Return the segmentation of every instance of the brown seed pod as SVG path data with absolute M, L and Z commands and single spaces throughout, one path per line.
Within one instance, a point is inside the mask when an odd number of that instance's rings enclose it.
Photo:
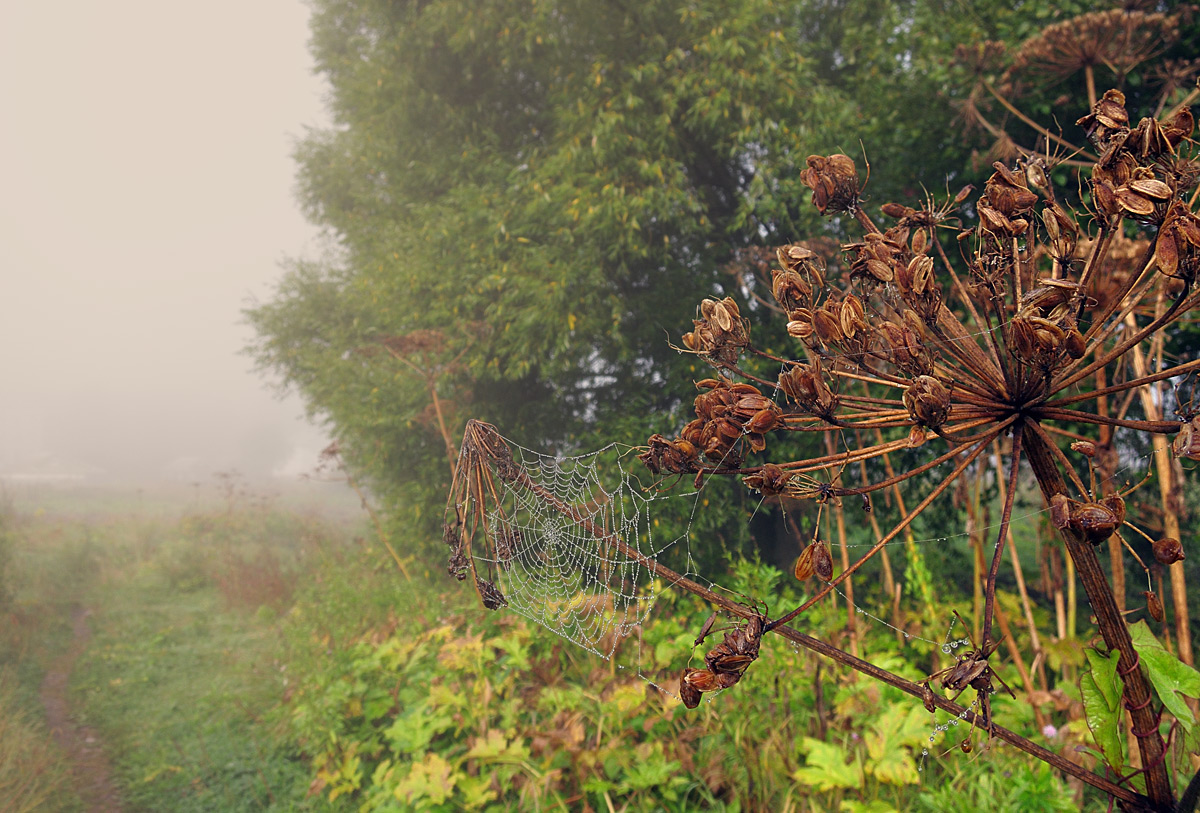
M 1147 611 L 1154 620 L 1161 623 L 1165 618 L 1165 611 L 1161 600 L 1154 591 L 1142 591 L 1147 603 Z
M 801 553 L 797 559 L 793 571 L 795 578 L 799 581 L 806 581 L 814 575 L 813 558 L 814 546 L 810 543 Z
M 903 402 L 911 418 L 917 425 L 932 428 L 938 428 L 944 424 L 950 414 L 950 391 L 939 381 L 931 376 L 923 375 L 915 378 L 910 386 L 903 394 Z
M 697 707 L 701 699 L 701 691 L 681 677 L 679 692 L 681 700 L 686 708 L 693 709 Z
M 1097 452 L 1096 446 L 1093 442 L 1087 441 L 1076 441 L 1071 443 L 1070 448 L 1074 451 L 1083 455 L 1089 458 L 1093 458 Z
M 1065 333 L 1062 346 L 1070 357 L 1074 359 L 1081 359 L 1086 352 L 1087 345 L 1082 333 L 1078 328 L 1071 326 Z
M 933 713 L 936 711 L 936 706 L 934 700 L 935 695 L 928 683 L 923 684 L 922 696 L 923 704 L 928 712 Z
M 1154 555 L 1157 561 L 1168 566 L 1178 561 L 1182 561 L 1185 557 L 1181 544 L 1179 540 L 1171 537 L 1164 537 L 1155 541 L 1152 546 Z
M 876 259 L 867 259 L 865 264 L 868 271 L 872 277 L 881 282 L 889 282 L 893 280 L 894 276 L 892 265 Z
M 1184 458 L 1200 462 L 1200 416 L 1196 416 L 1191 421 L 1181 424 L 1181 429 L 1172 442 L 1172 450 L 1176 457 Z
M 778 409 L 773 403 L 771 407 L 763 409 L 753 415 L 746 423 L 746 430 L 748 433 L 763 434 L 772 430 L 778 425 L 780 417 Z
M 815 575 L 821 580 L 826 582 L 830 580 L 832 576 L 832 568 L 833 564 L 828 544 L 821 540 L 818 540 L 811 544 L 816 546 L 812 559 L 813 569 Z
M 912 250 L 914 254 L 923 254 L 928 244 L 928 238 L 926 229 L 918 229 L 913 236 L 911 243 Z

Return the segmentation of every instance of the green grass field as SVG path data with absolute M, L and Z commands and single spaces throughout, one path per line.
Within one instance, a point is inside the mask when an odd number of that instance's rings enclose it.
M 409 582 L 370 532 L 353 494 L 325 489 L 267 497 L 221 482 L 169 492 L 13 490 L 0 527 L 7 624 L 0 639 L 0 796 L 12 811 L 99 810 L 86 782 L 104 772 L 126 811 L 776 810 L 875 813 L 897 810 L 1101 810 L 1105 801 L 1067 784 L 1047 768 L 995 743 L 964 756 L 956 746 L 966 732 L 953 727 L 921 758 L 938 721 L 905 694 L 838 670 L 770 635 L 747 678 L 690 712 L 653 685 L 671 686 L 693 649 L 691 641 L 709 610 L 667 590 L 642 636 L 622 641 L 612 662 L 588 653 L 509 611 L 485 612 L 470 589 L 417 559 Z M 900 641 L 892 628 L 864 622 L 862 645 L 875 661 L 918 680 L 937 659 L 932 645 Z M 1087 741 L 1077 704 L 1045 709 L 1062 733 L 1045 740 L 1026 703 L 995 699 L 1004 723 L 1061 751 Z M 732 590 L 766 592 L 785 604 L 797 599 L 796 584 L 765 565 L 734 562 L 726 583 Z M 71 723 L 55 737 L 48 727 L 48 673 L 69 665 L 64 697 Z M 805 616 L 821 635 L 837 637 L 846 617 L 832 605 Z M 71 741 L 87 734 L 107 758 L 102 767 L 80 761 Z M 906 621 L 931 638 L 945 633 L 944 621 Z M 944 608 L 926 608 L 925 618 L 950 617 Z

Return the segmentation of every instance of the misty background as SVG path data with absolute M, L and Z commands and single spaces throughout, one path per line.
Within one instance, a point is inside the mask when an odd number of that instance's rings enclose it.
M 279 399 L 241 351 L 253 335 L 240 312 L 255 299 L 269 298 L 285 256 L 319 256 L 321 236 L 301 215 L 293 193 L 292 145 L 307 126 L 323 124 L 323 81 L 314 75 L 307 47 L 309 9 L 297 0 L 184 4 L 121 0 L 101 4 L 75 1 L 62 4 L 7 3 L 0 15 L 0 479 L 76 477 L 116 481 L 199 480 L 233 468 L 248 476 L 294 477 L 313 468 L 326 434 L 306 421 L 298 398 Z

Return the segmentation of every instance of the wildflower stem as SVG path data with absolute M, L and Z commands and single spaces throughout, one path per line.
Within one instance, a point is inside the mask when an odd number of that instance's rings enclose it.
M 812 597 L 788 614 L 769 624 L 766 628 L 771 629 L 785 624 L 826 596 L 837 586 L 877 553 L 903 530 L 956 479 L 978 456 L 997 435 L 997 431 L 988 435 L 987 439 L 971 450 L 955 469 L 886 535 L 882 538 L 856 562 L 828 583 Z M 869 488 L 847 489 L 851 493 L 863 493 L 890 485 L 887 480 Z M 959 453 L 957 449 L 938 458 L 936 463 Z M 918 473 L 919 469 L 904 474 L 899 479 L 903 479 Z
M 1024 114 L 995 89 L 991 83 L 985 80 L 981 82 L 985 89 L 1011 113 L 1021 121 L 1049 140 L 1053 141 L 1071 150 L 1073 154 L 1077 154 L 1090 161 L 1098 160 L 1097 156 L 1091 154 L 1068 141 L 1056 135 Z M 1093 97 L 1091 104 L 1095 104 L 1093 86 L 1089 95 Z
M 1165 313 L 1151 321 L 1146 327 L 1127 337 L 1106 354 L 1099 356 L 1089 365 L 1068 375 L 1063 379 L 1057 379 L 1051 383 L 1051 391 L 1056 392 L 1087 376 L 1099 368 L 1122 356 L 1138 343 L 1173 320 L 1176 314 L 1180 312 L 1187 313 L 1200 299 L 1200 295 L 1184 296 L 1174 301 L 1171 306 Z
M 1002 366 L 990 325 L 983 320 L 975 308 L 969 293 L 955 271 L 940 242 L 941 241 L 933 241 L 943 265 L 949 274 L 955 289 L 977 328 L 978 332 L 984 337 L 984 341 L 996 370 L 1000 370 Z
M 1010 465 L 1009 478 L 996 545 L 988 574 L 985 592 L 985 603 L 983 617 L 983 628 L 980 645 L 982 651 L 986 651 L 991 639 L 992 624 L 995 607 L 995 595 L 996 581 L 1006 541 L 1017 489 L 1017 476 L 1020 462 L 1024 423 L 1017 423 L 1013 433 L 1012 450 L 1010 456 Z
M 1163 434 L 1172 434 L 1179 431 L 1180 425 L 1178 421 L 1144 421 L 1120 419 L 1102 416 L 1094 413 L 1045 406 L 1037 409 L 1036 414 L 1040 418 L 1074 421 L 1115 426 L 1134 429 L 1147 432 Z
M 1178 376 L 1200 367 L 1200 358 L 1182 364 L 1125 382 L 1097 390 L 1081 393 L 1074 396 L 1059 398 L 1046 402 L 1045 407 L 1062 407 L 1072 403 L 1076 403 L 1139 387 L 1165 379 Z

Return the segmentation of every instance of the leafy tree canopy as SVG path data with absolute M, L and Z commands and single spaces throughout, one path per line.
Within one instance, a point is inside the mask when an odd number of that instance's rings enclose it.
M 312 413 L 328 419 L 347 457 L 394 506 L 440 505 L 448 484 L 445 443 L 436 430 L 434 403 L 453 432 L 469 414 L 495 422 L 532 445 L 568 447 L 581 435 L 631 440 L 676 422 L 679 388 L 665 383 L 705 375 L 692 358 L 668 347 L 690 323 L 698 291 L 738 295 L 733 277 L 721 272 L 742 248 L 777 245 L 832 228 L 818 221 L 798 176 L 809 154 L 867 150 L 873 169 L 868 194 L 879 203 L 963 166 L 961 139 L 952 139 L 953 47 L 990 38 L 1017 38 L 1056 14 L 1048 4 L 836 0 L 639 3 L 526 0 L 315 0 L 311 42 L 319 70 L 330 80 L 333 127 L 311 131 L 297 149 L 301 197 L 308 215 L 336 241 L 331 259 L 293 263 L 273 298 L 247 312 L 258 334 L 252 355 L 305 397 Z

